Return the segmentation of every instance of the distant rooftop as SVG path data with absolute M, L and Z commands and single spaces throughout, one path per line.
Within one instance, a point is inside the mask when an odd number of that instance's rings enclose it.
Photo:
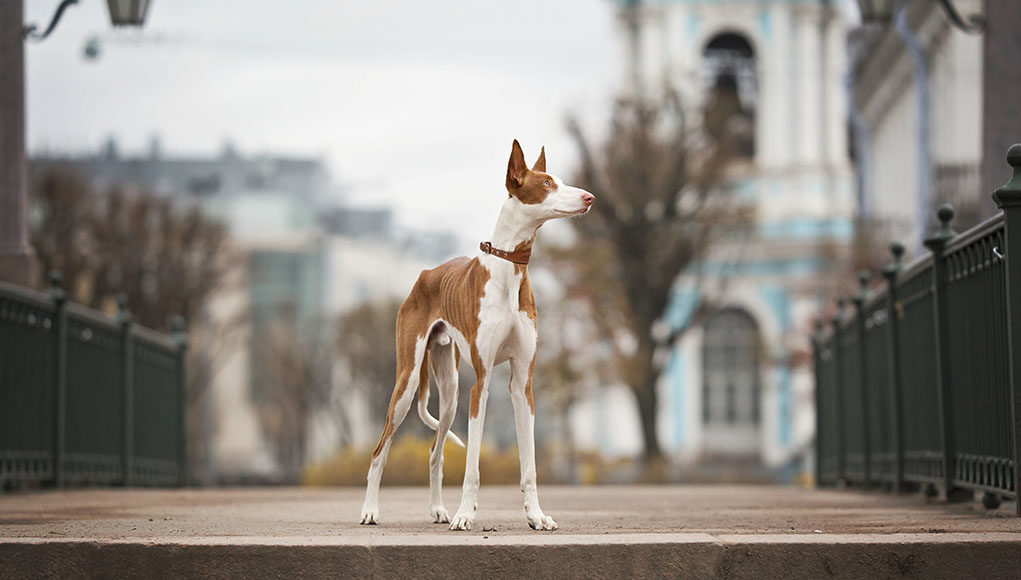
M 31 172 L 39 172 L 55 167 L 68 167 L 89 176 L 100 187 L 129 184 L 166 196 L 187 195 L 202 198 L 264 192 L 295 195 L 310 202 L 325 202 L 330 194 L 330 177 L 323 162 L 315 158 L 288 157 L 271 155 L 239 156 L 231 145 L 226 145 L 219 156 L 172 157 L 164 156 L 158 140 L 154 139 L 148 155 L 121 156 L 114 141 L 109 141 L 98 154 L 78 156 L 35 156 L 30 161 Z

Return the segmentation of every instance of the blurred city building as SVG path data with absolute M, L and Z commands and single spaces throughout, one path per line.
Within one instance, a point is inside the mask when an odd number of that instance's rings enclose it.
M 264 336 L 283 310 L 295 317 L 300 340 L 312 343 L 322 340 L 315 322 L 324 313 L 326 246 L 316 224 L 318 205 L 329 199 L 331 180 L 320 160 L 263 156 L 248 158 L 239 156 L 228 142 L 218 157 L 165 157 L 158 137 L 153 139 L 147 156 L 122 156 L 114 140 L 108 140 L 98 155 L 70 156 L 37 156 L 29 162 L 33 175 L 54 168 L 69 169 L 89 178 L 97 187 L 126 186 L 172 199 L 181 204 L 197 204 L 206 214 L 226 222 L 242 259 L 228 277 L 229 282 L 215 296 L 206 312 L 208 320 L 191 322 L 221 327 L 234 337 L 213 370 L 210 409 L 203 414 L 213 434 L 209 470 L 217 477 L 232 480 L 272 476 L 277 467 L 268 452 L 256 410 L 261 396 L 268 390 L 263 358 L 252 355 L 254 343 Z
M 449 233 L 399 231 L 394 225 L 392 211 L 386 208 L 367 209 L 342 206 L 324 162 L 314 159 L 266 155 L 242 157 L 227 143 L 219 156 L 179 157 L 164 155 L 159 139 L 153 139 L 147 156 L 123 156 L 112 139 L 94 156 L 35 156 L 30 163 L 33 175 L 56 168 L 74 171 L 90 179 L 96 187 L 125 186 L 173 199 L 177 203 L 196 206 L 227 224 L 241 258 L 207 308 L 207 323 L 234 337 L 212 347 L 222 348 L 214 367 L 209 405 L 199 420 L 209 423 L 206 432 L 212 433 L 209 481 L 237 481 L 280 478 L 281 466 L 272 453 L 260 407 L 273 396 L 274 369 L 262 346 L 283 320 L 293 329 L 299 352 L 310 357 L 327 384 L 337 380 L 332 353 L 334 332 L 359 330 L 334 328 L 337 314 L 369 301 L 405 296 L 421 269 L 440 263 L 454 252 L 458 239 Z M 342 405 L 319 405 L 302 422 L 307 432 L 306 460 L 319 458 L 334 451 L 344 440 L 364 442 L 377 435 L 375 423 L 366 420 L 364 409 L 355 401 Z
M 943 203 L 952 203 L 958 211 L 954 226 L 959 230 L 972 226 L 992 212 L 988 194 L 976 195 L 981 188 L 983 75 L 983 35 L 966 33 L 952 25 L 937 1 L 909 0 L 891 26 L 867 26 L 854 30 L 849 47 L 851 56 L 852 116 L 859 183 L 858 195 L 861 218 L 886 239 L 898 239 L 917 252 L 923 239 L 936 225 L 933 208 Z M 980 14 L 984 4 L 978 0 L 955 0 L 955 6 L 966 15 Z
M 701 471 L 736 466 L 764 472 L 795 464 L 808 454 L 815 433 L 809 339 L 812 319 L 827 292 L 835 257 L 846 254 L 853 234 L 854 201 L 846 122 L 846 16 L 836 3 L 824 1 L 772 0 L 762 2 L 707 0 L 620 2 L 620 40 L 625 53 L 624 94 L 638 98 L 657 95 L 669 87 L 679 91 L 692 119 L 702 119 L 704 131 L 727 124 L 741 136 L 740 158 L 733 162 L 728 176 L 739 197 L 756 208 L 756 223 L 749 240 L 721 239 L 696 269 L 677 280 L 674 298 L 663 319 L 672 329 L 684 328 L 699 304 L 712 304 L 711 314 L 669 346 L 660 383 L 658 433 L 663 449 L 682 465 L 698 464 Z M 579 446 L 599 449 L 608 455 L 635 454 L 641 451 L 637 412 L 620 412 L 634 406 L 624 387 L 604 391 L 577 405 L 574 422 Z M 611 412 L 629 436 L 606 437 L 601 427 Z

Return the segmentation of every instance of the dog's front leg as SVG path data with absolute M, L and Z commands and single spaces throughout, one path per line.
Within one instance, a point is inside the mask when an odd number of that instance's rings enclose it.
M 476 514 L 480 481 L 479 462 L 489 382 L 492 366 L 476 369 L 476 381 L 471 391 L 471 396 L 469 412 L 468 440 L 466 452 L 466 464 L 463 483 L 461 503 L 451 522 L 450 530 L 470 530 Z
M 553 518 L 544 514 L 539 505 L 537 490 L 534 442 L 534 405 L 532 395 L 532 373 L 534 366 L 534 345 L 530 357 L 511 360 L 512 375 L 510 389 L 514 412 L 520 464 L 520 483 L 524 498 L 524 510 L 530 527 L 537 530 L 554 530 L 558 527 Z

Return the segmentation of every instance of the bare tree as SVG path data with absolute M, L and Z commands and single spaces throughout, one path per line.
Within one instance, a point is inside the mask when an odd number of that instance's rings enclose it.
M 212 321 L 204 307 L 223 282 L 233 261 L 226 228 L 220 223 L 204 216 L 198 209 L 177 207 L 169 200 L 119 186 L 98 191 L 87 178 L 68 169 L 52 169 L 35 176 L 32 184 L 31 237 L 44 273 L 53 270 L 62 271 L 65 289 L 72 300 L 112 314 L 117 295 L 124 295 L 126 306 L 136 324 L 166 330 L 170 316 L 182 315 L 190 322 L 192 343 L 187 362 L 189 372 L 186 397 L 188 420 L 187 445 L 192 474 L 208 472 L 209 451 L 208 442 L 214 429 L 209 398 L 213 370 L 224 351 L 234 339 L 240 326 L 237 320 Z M 37 285 L 45 286 L 44 278 Z
M 341 364 L 346 373 L 345 386 L 359 392 L 367 402 L 368 411 L 373 421 L 380 420 L 386 415 L 396 375 L 395 333 L 397 313 L 401 302 L 394 300 L 377 302 L 365 302 L 340 316 L 336 344 Z
M 203 215 L 197 207 L 185 208 L 176 206 L 168 199 L 118 186 L 98 192 L 85 177 L 66 170 L 52 170 L 42 174 L 34 181 L 32 241 L 44 271 L 56 270 L 62 271 L 65 288 L 73 300 L 101 310 L 109 310 L 118 294 L 126 295 L 128 309 L 137 323 L 153 328 L 166 328 L 169 316 L 180 315 L 190 320 L 196 317 L 210 295 L 220 284 L 229 263 L 228 234 L 224 225 Z
M 294 307 L 285 304 L 278 309 L 277 315 L 267 330 L 253 341 L 253 354 L 259 361 L 260 377 L 256 404 L 261 427 L 269 441 L 285 482 L 292 483 L 300 482 L 301 474 L 307 458 L 309 428 L 314 411 L 329 402 L 331 382 L 329 375 L 330 352 L 320 328 L 309 330 L 305 324 L 300 330 Z
M 543 407 L 542 416 L 551 413 L 560 455 L 554 463 L 556 480 L 574 483 L 579 480 L 577 463 L 578 455 L 570 424 L 570 411 L 583 395 L 585 385 L 594 384 L 602 373 L 600 366 L 606 363 L 590 347 L 587 337 L 596 333 L 592 318 L 587 315 L 587 305 L 584 301 L 560 295 L 550 296 L 545 292 L 536 290 L 536 298 L 541 315 L 538 320 L 541 345 L 536 354 L 535 370 L 537 406 Z
M 736 204 L 724 181 L 734 147 L 726 140 L 716 140 L 686 124 L 682 106 L 674 93 L 658 101 L 618 100 L 607 137 L 602 143 L 594 143 L 572 118 L 568 126 L 580 152 L 581 166 L 575 181 L 598 196 L 590 216 L 570 222 L 577 235 L 577 244 L 556 253 L 552 259 L 569 266 L 568 296 L 586 298 L 601 331 L 603 348 L 611 352 L 618 377 L 634 390 L 641 419 L 645 460 L 654 462 L 662 457 L 656 432 L 658 370 L 655 359 L 658 344 L 654 332 L 668 304 L 678 276 L 705 256 L 708 248 L 722 234 L 735 233 L 751 220 L 750 209 Z

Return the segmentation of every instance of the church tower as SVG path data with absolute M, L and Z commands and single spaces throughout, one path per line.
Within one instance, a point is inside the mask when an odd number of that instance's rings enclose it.
M 852 170 L 848 153 L 846 15 L 837 0 L 618 0 L 618 13 L 623 54 L 622 93 L 636 98 L 655 97 L 668 88 L 678 92 L 691 113 L 687 119 L 699 119 L 708 133 L 725 124 L 741 135 L 739 159 L 732 164 L 731 183 L 739 197 L 755 208 L 756 222 L 750 241 L 721 240 L 698 267 L 703 276 L 686 275 L 678 280 L 674 300 L 663 320 L 680 329 L 700 301 L 712 302 L 714 312 L 674 343 L 660 383 L 659 435 L 662 447 L 681 461 L 739 458 L 774 468 L 795 463 L 808 453 L 814 433 L 813 385 L 809 365 L 811 318 L 830 293 L 834 257 L 846 253 L 851 239 L 854 207 Z

